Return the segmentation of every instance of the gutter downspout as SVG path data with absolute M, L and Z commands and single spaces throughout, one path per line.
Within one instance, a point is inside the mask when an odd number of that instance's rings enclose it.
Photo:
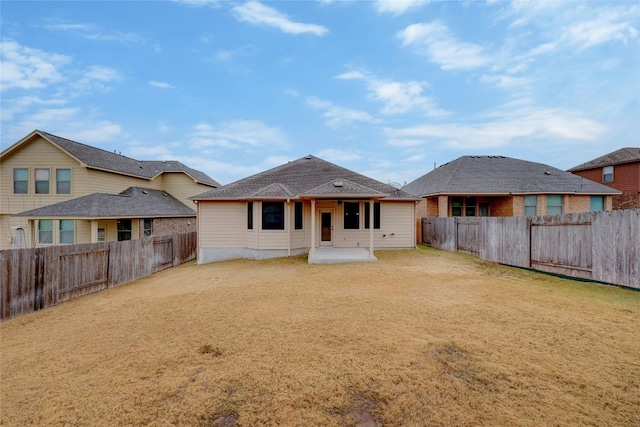
M 291 256 L 291 230 L 292 226 L 291 221 L 292 223 L 291 208 L 291 203 L 290 199 L 287 199 L 287 214 L 288 218 L 287 225 L 288 245 L 287 251 L 287 257 L 290 258 Z

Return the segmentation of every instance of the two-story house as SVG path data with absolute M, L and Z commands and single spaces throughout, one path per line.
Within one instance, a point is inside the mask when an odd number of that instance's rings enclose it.
M 621 191 L 622 194 L 613 195 L 613 209 L 620 209 L 640 207 L 640 147 L 627 147 L 607 154 L 567 170 L 570 172 L 590 180 Z
M 436 216 L 440 217 L 489 216 L 535 216 L 608 210 L 612 208 L 612 196 L 620 193 L 619 191 L 547 165 L 503 156 L 464 156 L 443 165 L 406 185 L 403 190 L 425 199 L 418 205 L 418 217 Z
M 221 186 L 203 172 L 192 169 L 177 161 L 142 161 L 36 130 L 0 153 L 0 249 L 58 244 L 67 244 L 136 239 L 141 237 L 196 230 L 194 205 L 189 197 Z

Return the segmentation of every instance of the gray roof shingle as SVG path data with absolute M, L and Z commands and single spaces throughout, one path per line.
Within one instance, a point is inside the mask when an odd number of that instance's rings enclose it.
M 612 166 L 629 163 L 640 162 L 640 147 L 626 147 L 607 154 L 567 170 L 570 172 L 574 172 L 608 166 Z
M 202 184 L 216 187 L 220 187 L 219 183 L 211 178 L 203 172 L 190 168 L 178 161 L 171 160 L 165 161 L 146 161 L 136 160 L 131 158 L 77 142 L 42 131 L 37 131 L 44 137 L 64 150 L 88 166 L 94 168 L 111 171 L 128 175 L 147 179 L 151 179 L 162 173 L 169 172 L 181 172 L 190 176 L 196 181 Z
M 415 200 L 414 196 L 404 191 L 310 155 L 305 157 L 209 191 L 190 198 L 196 200 L 247 199 L 265 197 L 296 198 L 308 196 L 325 197 L 332 197 L 343 195 L 370 197 L 376 196 L 390 200 Z M 343 183 L 342 187 L 333 184 L 340 179 Z
M 420 196 L 443 194 L 529 194 L 562 193 L 595 194 L 602 195 L 619 193 L 619 191 L 556 168 L 547 165 L 501 156 L 464 156 L 443 165 L 408 184 L 403 188 L 408 192 Z
M 196 217 L 196 212 L 166 192 L 138 187 L 131 187 L 119 194 L 96 193 L 70 200 L 23 212 L 15 216 L 35 218 L 155 218 Z

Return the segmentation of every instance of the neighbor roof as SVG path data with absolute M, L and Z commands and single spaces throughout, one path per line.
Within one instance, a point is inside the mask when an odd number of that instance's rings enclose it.
M 208 186 L 219 187 L 219 183 L 204 173 L 186 166 L 180 162 L 172 160 L 162 161 L 145 161 L 137 160 L 118 154 L 80 143 L 45 132 L 36 130 L 3 152 L 3 156 L 16 148 L 36 134 L 62 149 L 88 167 L 146 179 L 151 179 L 163 173 L 176 172 L 185 173 L 197 182 Z
M 131 187 L 119 194 L 97 193 L 58 203 L 27 211 L 17 214 L 16 216 L 35 218 L 99 218 L 103 219 L 110 218 L 159 218 L 192 217 L 196 216 L 195 211 L 164 191 L 137 187 Z
M 573 172 L 591 169 L 617 165 L 636 162 L 640 162 L 640 147 L 626 147 L 607 154 L 590 161 L 574 167 L 568 170 L 569 172 Z
M 240 200 L 274 198 L 282 199 L 287 198 L 333 198 L 337 197 L 348 198 L 364 197 L 391 200 L 416 200 L 414 196 L 404 191 L 310 155 L 305 157 L 209 191 L 190 198 L 194 200 Z
M 476 194 L 480 195 L 503 194 L 515 194 L 570 193 L 603 195 L 610 194 L 618 194 L 619 191 L 556 168 L 547 165 L 501 156 L 464 156 L 443 165 L 408 184 L 403 188 L 407 191 L 418 196 L 425 196 L 443 194 Z

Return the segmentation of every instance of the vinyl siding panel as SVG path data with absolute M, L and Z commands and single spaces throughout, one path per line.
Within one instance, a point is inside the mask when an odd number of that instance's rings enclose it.
M 133 177 L 92 169 L 87 169 L 87 174 L 88 194 L 99 193 L 103 193 L 118 194 L 130 187 L 135 186 L 158 190 L 162 190 L 160 182 L 156 181 Z M 172 195 L 177 198 L 177 196 L 173 194 Z
M 381 205 L 381 230 L 374 230 L 374 248 L 411 248 L 415 247 L 415 205 L 413 202 L 409 203 L 399 202 L 383 202 Z
M 204 248 L 209 247 L 213 248 L 226 247 L 245 247 L 247 242 L 246 237 L 247 232 L 246 225 L 246 203 L 242 202 L 207 202 L 201 201 L 198 208 L 199 222 L 198 232 L 199 246 Z
M 190 208 L 195 210 L 195 205 L 189 198 L 210 190 L 214 187 L 207 186 L 196 182 L 186 174 L 181 172 L 165 172 L 154 180 L 158 182 L 162 189 L 171 194 Z

